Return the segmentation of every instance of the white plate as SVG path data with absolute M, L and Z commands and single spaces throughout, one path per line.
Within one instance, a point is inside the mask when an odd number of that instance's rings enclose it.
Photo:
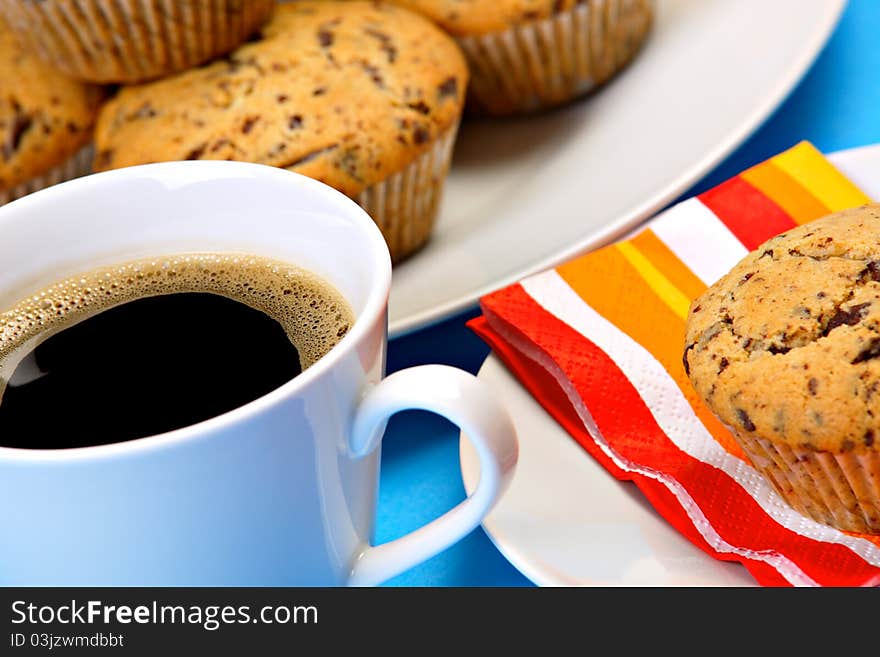
M 482 524 L 495 545 L 524 575 L 539 585 L 730 586 L 754 585 L 754 581 L 741 564 L 718 561 L 691 544 L 654 511 L 633 483 L 616 481 L 549 416 L 495 356 L 489 356 L 477 376 L 494 390 L 512 414 L 520 442 L 520 459 L 510 488 Z M 831 154 L 830 159 L 871 198 L 880 199 L 880 144 Z M 469 442 L 462 437 L 460 449 L 462 476 L 468 494 L 475 488 L 479 475 L 478 459 Z
M 832 31 L 845 0 L 659 0 L 655 30 L 632 65 L 603 90 L 569 108 L 525 120 L 468 122 L 463 126 L 439 222 L 428 247 L 395 269 L 390 302 L 390 334 L 395 337 L 465 309 L 484 293 L 616 237 L 675 198 L 733 150 L 769 114 L 801 78 Z

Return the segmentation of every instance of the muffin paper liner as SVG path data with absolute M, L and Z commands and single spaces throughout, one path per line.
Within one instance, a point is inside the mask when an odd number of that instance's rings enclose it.
M 94 147 L 90 142 L 62 163 L 50 169 L 41 175 L 33 178 L 9 189 L 4 190 L 0 189 L 0 205 L 4 204 L 31 193 L 58 183 L 85 175 L 91 172 Z
M 653 19 L 653 0 L 590 0 L 546 19 L 518 25 L 504 31 L 459 38 L 459 43 L 467 57 L 471 71 L 471 80 L 468 92 L 469 106 L 477 112 L 493 115 L 526 113 L 562 104 L 587 92 L 606 81 L 633 58 L 646 37 Z
M 796 446 L 800 442 L 724 426 L 692 385 L 683 357 L 689 304 L 754 249 L 773 236 L 827 214 L 868 203 L 870 199 L 808 143 L 802 143 L 693 198 L 682 201 L 647 221 L 636 234 L 486 295 L 481 300 L 482 316 L 469 323 L 513 374 L 584 451 L 583 458 L 593 458 L 615 478 L 634 483 L 658 516 L 694 545 L 719 560 L 741 562 L 760 584 L 776 586 L 880 586 L 880 441 L 851 443 L 844 441 L 824 452 Z M 687 583 L 698 585 L 707 582 L 697 571 Z
M 1 0 L 0 9 L 10 24 L 27 37 L 45 60 L 72 77 L 93 82 L 137 82 L 189 68 L 235 49 L 269 17 L 275 0 L 46 0 L 39 2 L 16 0 Z
M 355 199 L 375 221 L 384 236 L 394 262 L 398 262 L 416 251 L 428 241 L 440 208 L 444 184 L 450 165 L 458 127 L 458 122 L 437 138 L 432 146 L 404 169 L 381 182 L 368 187 Z
M 880 452 L 856 450 L 838 453 L 805 449 L 738 432 L 737 439 L 757 469 L 773 483 L 776 489 L 794 509 L 817 521 L 850 532 L 880 534 Z

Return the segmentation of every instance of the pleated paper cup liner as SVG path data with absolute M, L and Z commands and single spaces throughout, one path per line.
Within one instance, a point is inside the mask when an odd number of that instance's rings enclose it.
M 89 174 L 91 169 L 93 154 L 93 145 L 89 143 L 60 164 L 50 169 L 41 175 L 30 179 L 11 188 L 5 189 L 0 189 L 0 206 L 31 193 L 61 182 Z
M 834 452 L 804 448 L 735 431 L 735 437 L 757 469 L 771 482 L 778 492 L 794 509 L 816 521 L 844 531 L 868 534 L 880 534 L 880 451 L 870 448 L 860 448 Z
M 269 18 L 275 0 L 43 0 L 39 2 L 16 0 L 0 0 L 0 12 L 46 61 L 71 77 L 97 83 L 129 83 L 142 81 L 186 69 L 233 50 L 258 29 Z
M 468 92 L 469 110 L 479 114 L 502 115 L 529 113 L 560 105 L 587 93 L 607 81 L 633 59 L 644 41 L 653 21 L 654 0 L 588 0 L 544 20 L 528 22 L 503 31 L 459 38 L 459 43 L 466 55 L 471 71 L 471 80 Z
M 384 236 L 394 262 L 398 262 L 421 248 L 429 239 L 439 212 L 445 181 L 449 170 L 458 127 L 457 123 L 437 138 L 430 148 L 402 170 L 379 183 L 369 186 L 355 199 L 375 221 Z

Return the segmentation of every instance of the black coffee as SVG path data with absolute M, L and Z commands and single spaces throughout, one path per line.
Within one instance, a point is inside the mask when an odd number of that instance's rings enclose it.
M 0 446 L 36 449 L 54 449 L 107 444 L 158 434 L 209 419 L 254 400 L 285 384 L 322 356 L 344 336 L 353 320 L 352 312 L 336 290 L 316 276 L 290 266 L 265 259 L 239 255 L 197 254 L 131 263 L 99 270 L 52 285 L 0 315 Z

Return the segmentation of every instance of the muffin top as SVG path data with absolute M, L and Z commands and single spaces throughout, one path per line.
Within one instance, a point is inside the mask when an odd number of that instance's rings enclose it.
M 840 451 L 880 447 L 880 205 L 870 205 L 834 214 L 788 231 L 764 243 L 747 256 L 692 304 L 687 323 L 684 363 L 694 387 L 715 414 L 735 430 L 809 449 Z
M 546 19 L 557 13 L 569 10 L 579 4 L 587 4 L 587 0 L 391 0 L 397 4 L 417 11 L 429 17 L 447 31 L 456 36 L 478 35 L 505 30 L 516 25 Z
M 10 28 L 0 19 L 0 190 L 6 190 L 41 174 L 64 161 L 89 141 L 101 98 L 100 88 L 70 80 L 43 63 L 37 56 L 21 47 Z
M 426 19 L 402 8 L 370 2 L 302 2 L 279 5 L 257 40 L 240 47 L 225 59 L 155 82 L 123 89 L 102 109 L 96 130 L 96 171 L 164 160 L 221 159 L 250 161 L 286 168 L 322 181 L 351 196 L 403 169 L 431 146 L 433 141 L 459 121 L 467 82 L 467 65 L 455 42 Z

